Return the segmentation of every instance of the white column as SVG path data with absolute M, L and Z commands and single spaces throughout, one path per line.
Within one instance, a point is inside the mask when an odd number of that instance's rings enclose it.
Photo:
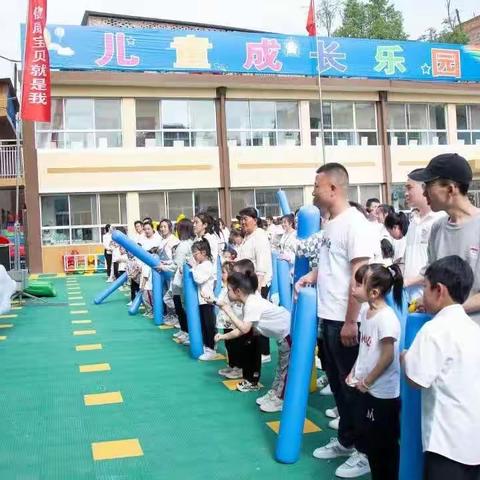
M 447 141 L 449 145 L 454 145 L 458 143 L 457 134 L 457 127 L 456 108 L 456 104 L 447 104 Z
M 123 98 L 121 103 L 122 125 L 122 144 L 124 148 L 136 148 L 136 121 L 135 98 Z
M 310 135 L 310 118 L 309 101 L 303 100 L 299 102 L 300 127 L 301 144 L 303 148 L 309 146 L 311 142 Z
M 138 192 L 128 192 L 126 195 L 127 222 L 127 224 L 129 233 L 134 232 L 134 222 L 140 218 L 139 196 Z

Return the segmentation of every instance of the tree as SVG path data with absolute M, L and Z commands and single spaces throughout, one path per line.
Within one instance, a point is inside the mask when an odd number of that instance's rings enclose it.
M 342 16 L 342 25 L 334 32 L 335 36 L 358 38 L 381 39 L 404 40 L 408 37 L 404 30 L 402 13 L 396 9 L 390 2 L 390 0 L 367 0 L 365 3 L 359 0 L 346 0 L 344 10 Z
M 316 12 L 317 24 L 325 28 L 327 36 L 331 36 L 333 30 L 333 26 L 337 17 L 340 12 L 340 5 L 341 5 L 339 0 L 317 0 L 316 5 Z

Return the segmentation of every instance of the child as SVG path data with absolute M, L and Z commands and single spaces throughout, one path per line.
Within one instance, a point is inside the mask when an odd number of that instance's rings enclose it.
M 231 302 L 241 302 L 244 307 L 243 321 L 238 318 L 229 304 L 225 302 L 218 302 L 218 306 L 229 318 L 236 328 L 229 333 L 216 335 L 216 341 L 233 339 L 245 335 L 250 335 L 250 342 L 245 342 L 242 351 L 242 364 L 244 381 L 237 385 L 237 390 L 244 392 L 259 390 L 258 382 L 260 377 L 261 365 L 261 352 L 260 335 L 276 339 L 278 346 L 278 363 L 275 378 L 271 388 L 267 394 L 257 399 L 257 403 L 262 411 L 269 412 L 281 411 L 283 407 L 283 399 L 291 347 L 290 333 L 290 314 L 285 308 L 274 305 L 256 293 L 258 289 L 258 279 L 253 271 L 246 271 L 245 274 L 234 272 L 230 274 L 227 281 L 228 287 L 228 297 Z
M 118 267 L 117 278 L 121 276 L 126 270 L 128 260 L 128 256 L 126 251 L 123 247 L 119 246 L 118 251 L 118 252 L 115 256 Z M 127 284 L 126 283 L 122 285 L 119 290 L 128 290 L 129 288 Z
M 143 293 L 143 300 L 145 307 L 145 311 L 144 316 L 149 318 L 153 318 L 153 298 L 152 291 L 153 287 L 152 282 L 152 269 L 146 264 L 142 262 L 141 278 L 140 289 Z M 157 254 L 157 248 L 153 248 L 148 252 L 152 254 Z
M 222 257 L 222 261 L 226 263 L 235 261 L 237 257 L 237 252 L 232 246 L 228 246 L 224 251 Z
M 382 256 L 382 260 L 383 264 L 387 267 L 393 264 L 394 255 L 395 255 L 394 249 L 392 243 L 386 238 L 382 238 L 380 244 L 381 252 Z
M 137 293 L 140 288 L 142 265 L 140 261 L 136 257 L 131 254 L 127 254 L 127 259 L 126 270 L 128 277 L 130 281 L 130 301 L 127 306 L 130 306 L 135 298 Z
M 201 323 L 204 348 L 204 352 L 198 359 L 205 361 L 216 360 L 217 356 L 215 349 L 215 343 L 214 339 L 216 331 L 215 324 L 216 322 L 214 308 L 212 304 L 207 303 L 206 298 L 213 298 L 213 291 L 216 273 L 212 260 L 210 245 L 207 239 L 201 239 L 194 242 L 191 249 L 193 258 L 188 262 L 192 268 L 192 275 L 194 280 L 198 287 L 198 293 Z
M 422 390 L 422 441 L 425 454 L 425 480 L 476 480 L 480 478 L 480 449 L 478 443 L 480 427 L 480 384 L 477 373 L 480 362 L 480 327 L 465 312 L 462 305 L 468 298 L 474 279 L 472 270 L 468 263 L 456 255 L 445 257 L 432 263 L 425 272 L 424 305 L 427 311 L 436 315 L 422 327 L 407 352 L 402 355 L 406 376 L 410 384 Z
M 380 264 L 372 264 L 360 267 L 355 274 L 356 284 L 351 292 L 358 302 L 365 302 L 360 312 L 360 343 L 358 357 L 345 383 L 358 391 L 358 438 L 354 440 L 357 451 L 351 454 L 357 458 L 346 462 L 336 470 L 336 475 L 342 477 L 352 477 L 348 473 L 353 473 L 351 465 L 355 465 L 356 476 L 371 472 L 372 480 L 394 480 L 398 479 L 400 422 L 400 370 L 398 342 L 401 330 L 400 323 L 393 309 L 386 304 L 385 296 L 392 290 L 395 304 L 402 305 L 403 279 L 398 265 L 384 266 Z

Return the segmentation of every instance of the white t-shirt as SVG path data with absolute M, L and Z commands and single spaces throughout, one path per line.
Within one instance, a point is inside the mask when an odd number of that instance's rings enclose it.
M 158 235 L 153 235 L 152 237 L 148 238 L 144 235 L 140 240 L 141 245 L 144 250 L 148 251 L 153 248 L 158 248 L 160 245 L 161 241 L 161 237 Z
M 214 296 L 214 289 L 215 277 L 216 271 L 211 261 L 207 260 L 203 262 L 195 265 L 192 269 L 192 275 L 194 280 L 197 285 L 198 289 L 198 294 L 199 304 L 202 305 L 207 303 L 205 299 L 204 300 L 204 295 L 210 298 Z
M 350 290 L 351 274 L 351 261 L 358 258 L 372 258 L 378 249 L 378 237 L 371 223 L 355 207 L 350 207 L 336 217 L 325 224 L 319 249 L 318 262 L 317 295 L 318 299 L 317 306 L 317 314 L 319 318 L 344 322 L 346 315 Z
M 244 312 L 243 321 L 252 323 L 257 332 L 265 336 L 273 338 L 279 341 L 284 339 L 290 332 L 290 319 L 291 315 L 284 307 L 276 306 L 260 296 L 261 295 L 251 294 L 248 297 L 244 305 Z
M 212 258 L 212 262 L 214 270 L 214 278 L 216 281 L 217 275 L 217 266 L 219 250 L 219 243 L 218 245 L 219 239 L 216 234 L 207 233 L 204 235 L 204 239 L 208 241 L 210 248 Z M 197 236 L 194 240 L 194 243 L 203 239 Z
M 147 290 L 151 291 L 153 289 L 152 282 L 152 269 L 146 264 L 142 262 L 142 266 L 141 275 L 143 280 L 143 278 L 147 279 L 144 286 L 144 289 Z
M 361 336 L 360 339 L 359 352 L 355 367 L 354 376 L 359 379 L 364 379 L 374 368 L 378 362 L 381 354 L 381 345 L 380 341 L 385 338 L 391 338 L 395 339 L 394 348 L 394 358 L 392 362 L 378 379 L 371 386 L 369 393 L 376 398 L 385 399 L 390 399 L 399 397 L 400 393 L 400 373 L 399 350 L 398 341 L 400 337 L 400 323 L 393 309 L 387 306 L 376 313 L 371 317 L 367 319 L 368 308 L 362 308 L 360 315 L 361 326 L 360 331 Z
M 444 308 L 430 321 L 425 324 L 419 332 L 405 357 L 405 366 L 407 377 L 422 387 L 422 436 L 423 450 L 439 454 L 454 461 L 468 465 L 480 465 L 480 448 L 479 444 L 480 420 L 480 382 L 478 373 L 480 364 L 480 328 L 465 312 L 461 305 L 456 304 Z
M 130 235 L 130 238 L 137 244 L 141 244 L 145 236 L 142 231 L 140 234 L 135 231 Z
M 105 250 L 109 253 L 111 253 L 112 247 L 111 249 L 112 236 L 110 232 L 108 232 L 104 234 L 102 238 L 102 242 Z

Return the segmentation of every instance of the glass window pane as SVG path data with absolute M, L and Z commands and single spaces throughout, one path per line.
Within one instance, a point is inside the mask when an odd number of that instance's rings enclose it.
M 429 105 L 430 121 L 430 129 L 435 130 L 446 130 L 445 107 L 443 104 L 433 104 Z
M 376 129 L 375 104 L 370 102 L 368 103 L 355 103 L 356 127 L 358 129 Z
M 428 139 L 428 144 L 435 145 L 446 145 L 447 143 L 447 136 L 446 132 L 440 132 L 437 131 L 433 132 L 429 132 Z
M 218 198 L 218 194 L 216 190 L 207 190 L 205 191 L 196 191 L 194 194 L 195 209 L 195 213 L 204 212 L 210 214 L 214 218 L 219 218 Z
M 72 228 L 72 244 L 91 243 L 100 243 L 99 227 L 77 228 Z
M 467 130 L 468 128 L 467 115 L 467 106 L 465 105 L 456 105 L 456 107 L 457 129 L 462 130 Z
M 265 218 L 267 216 L 276 216 L 280 215 L 280 210 L 278 202 L 276 195 L 276 190 L 272 189 L 264 190 L 260 189 L 256 189 L 255 192 L 256 207 L 261 217 Z
M 188 102 L 185 100 L 161 100 L 162 122 L 162 128 L 167 129 L 189 129 L 188 112 Z
M 121 103 L 119 99 L 95 99 L 95 130 L 121 130 Z
M 256 131 L 252 131 L 252 142 L 253 146 L 276 146 L 276 133 L 271 131 L 262 132 Z
M 323 121 L 324 129 L 331 129 L 332 127 L 332 102 L 323 102 Z
M 473 132 L 472 135 L 472 144 L 476 145 L 480 145 L 480 132 Z
M 121 224 L 119 208 L 119 198 L 118 194 L 100 194 L 100 222 L 102 225 L 109 224 Z
M 41 197 L 42 217 L 42 226 L 62 226 L 69 225 L 68 199 L 66 195 L 60 196 L 45 196 Z
M 190 128 L 197 130 L 216 130 L 215 105 L 213 100 L 193 100 L 189 102 L 190 108 Z
M 190 145 L 189 134 L 188 132 L 173 132 L 165 131 L 163 135 L 164 135 L 164 147 L 187 147 Z
M 389 132 L 388 135 L 388 139 L 389 145 L 395 146 L 398 145 L 406 145 L 406 141 L 407 135 L 406 137 L 406 132 Z
M 299 130 L 299 121 L 298 102 L 277 102 L 277 129 L 284 129 Z
M 275 102 L 267 101 L 251 101 L 250 104 L 250 111 L 252 127 L 254 129 L 276 129 L 275 110 Z
M 480 130 L 480 105 L 470 105 L 471 126 L 470 128 L 473 130 Z
M 407 135 L 407 141 L 408 145 L 413 146 L 421 145 L 425 145 L 429 144 L 429 139 L 428 132 L 408 132 Z
M 51 122 L 36 122 L 36 130 L 63 130 L 63 98 L 52 98 L 51 103 Z
M 360 185 L 360 199 L 359 203 L 364 206 L 369 198 L 381 198 L 380 191 L 380 186 L 378 185 Z
M 126 199 L 126 194 L 119 194 L 120 202 L 120 223 L 126 225 L 127 223 L 127 218 Z
M 54 149 L 61 148 L 65 148 L 64 139 L 64 134 L 56 132 L 43 132 L 41 131 L 36 133 L 36 140 L 37 148 Z
M 70 132 L 65 134 L 65 148 L 69 149 L 73 149 L 94 148 L 95 146 L 95 136 L 93 132 L 88 133 L 84 132 Z
M 281 188 L 285 191 L 291 211 L 294 212 L 299 208 L 304 205 L 303 192 L 303 188 Z
M 70 195 L 70 206 L 71 210 L 70 215 L 72 225 L 94 225 L 98 224 L 97 213 L 97 204 L 95 195 Z
M 409 129 L 421 129 L 425 130 L 428 129 L 427 116 L 427 104 L 411 104 L 408 106 L 409 118 Z
M 324 132 L 324 144 L 327 146 L 332 146 L 333 144 L 333 133 L 331 132 Z M 318 143 L 318 141 L 317 140 L 317 145 L 322 145 Z
M 466 145 L 470 145 L 472 142 L 472 137 L 471 132 L 457 132 L 457 139 L 461 141 L 459 142 L 462 143 Z
M 96 138 L 96 144 L 97 148 L 118 148 L 122 146 L 122 134 L 120 131 L 116 132 L 97 131 L 95 136 Z
M 311 145 L 321 145 L 320 138 L 320 133 L 318 132 L 311 132 Z
M 159 100 L 151 100 L 145 99 L 143 100 L 136 100 L 136 130 L 156 130 L 160 129 Z
M 334 144 L 334 145 L 343 146 L 347 146 L 355 145 L 355 140 L 356 134 L 353 132 L 334 132 L 333 136 Z
M 162 132 L 137 132 L 136 137 L 136 147 L 154 147 L 162 145 Z
M 168 192 L 169 217 L 173 222 L 177 219 L 180 214 L 184 214 L 188 218 L 193 218 L 193 204 L 192 191 L 180 191 L 178 192 Z
M 216 146 L 216 132 L 191 132 L 192 140 L 192 146 L 201 147 L 212 146 Z
M 294 131 L 289 132 L 279 131 L 278 134 L 278 145 L 295 146 L 299 146 L 300 144 L 300 133 L 298 132 L 292 132 Z
M 405 191 L 404 184 L 393 184 L 391 188 L 391 203 L 395 210 L 409 210 L 405 200 Z M 376 197 L 379 198 L 381 197 Z
M 348 187 L 348 199 L 351 201 L 358 202 L 358 187 L 355 185 L 351 185 L 349 186 Z
M 65 100 L 65 129 L 88 130 L 94 130 L 94 103 L 93 99 L 74 99 L 70 98 Z
M 70 229 L 42 229 L 42 244 L 45 245 L 70 244 Z
M 387 104 L 388 118 L 388 129 L 395 130 L 393 129 L 402 130 L 406 130 L 405 104 Z
M 227 138 L 228 143 L 229 147 L 234 146 L 247 146 L 251 145 L 251 131 L 228 131 Z
M 153 192 L 151 193 L 140 193 L 139 196 L 140 218 L 150 217 L 151 218 L 158 221 L 166 217 L 165 200 L 165 196 L 164 192 Z
M 233 218 L 238 214 L 241 209 L 248 207 L 255 207 L 254 190 L 232 190 L 231 192 L 232 214 Z
M 376 132 L 358 132 L 358 139 L 357 144 L 362 146 L 369 145 L 377 145 L 377 136 Z
M 310 101 L 309 103 L 310 117 L 310 128 L 313 129 L 320 129 L 320 106 L 319 102 Z
M 354 129 L 353 116 L 353 102 L 332 102 L 333 129 Z
M 250 128 L 249 112 L 248 101 L 231 101 L 226 100 L 226 117 L 227 129 L 235 129 L 244 130 Z

